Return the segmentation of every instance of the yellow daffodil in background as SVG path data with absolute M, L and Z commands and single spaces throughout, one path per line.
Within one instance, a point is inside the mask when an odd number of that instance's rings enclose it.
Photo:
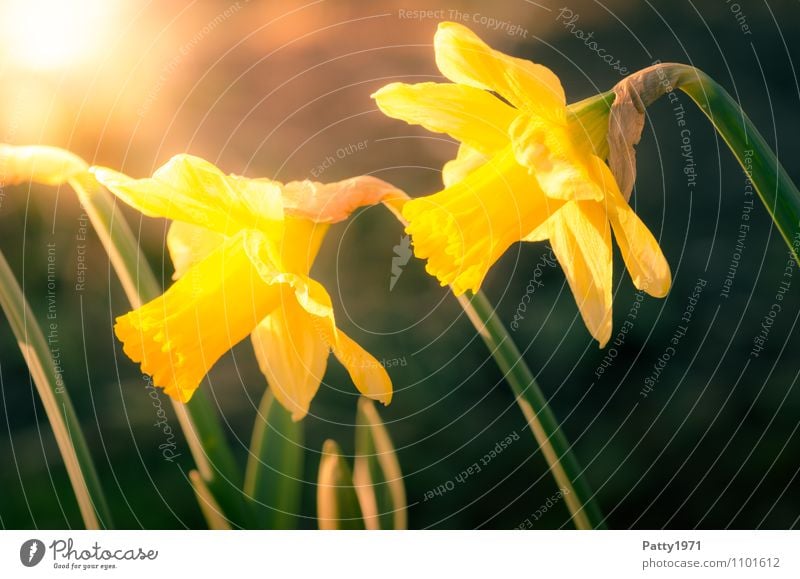
M 156 171 L 152 178 L 134 179 L 106 168 L 92 168 L 97 179 L 118 197 L 147 216 L 173 218 L 167 240 L 177 280 L 162 296 L 117 319 L 115 330 L 127 353 L 170 396 L 186 403 L 211 367 L 233 346 L 250 334 L 258 362 L 275 396 L 297 421 L 305 416 L 323 378 L 330 350 L 342 362 L 361 394 L 388 404 L 393 392 L 388 374 L 377 360 L 336 327 L 331 300 L 324 288 L 308 274 L 329 224 L 345 219 L 355 208 L 384 201 L 389 205 L 403 201 L 404 194 L 383 181 L 370 177 L 358 177 L 329 185 L 308 181 L 283 184 L 267 179 L 251 179 L 222 173 L 216 166 L 196 157 L 180 154 Z
M 13 185 L 28 181 L 48 185 L 60 185 L 87 172 L 89 168 L 88 164 L 80 158 L 65 150 L 55 147 L 34 145 L 26 146 L 17 146 L 5 144 L 0 144 L 0 185 Z
M 461 142 L 457 157 L 443 168 L 444 191 L 407 202 L 403 209 L 417 257 L 427 260 L 427 271 L 459 295 L 468 290 L 477 291 L 492 264 L 515 242 L 548 239 L 563 269 L 589 331 L 602 348 L 610 338 L 612 326 L 612 257 L 611 234 L 612 229 L 635 286 L 657 297 L 665 296 L 671 283 L 670 269 L 653 235 L 630 208 L 608 166 L 601 157 L 607 125 L 597 135 L 588 122 L 576 123 L 569 118 L 564 91 L 557 76 L 546 67 L 493 50 L 462 24 L 440 23 L 434 42 L 436 62 L 443 75 L 453 83 L 389 84 L 373 95 L 380 109 L 387 115 L 449 135 Z

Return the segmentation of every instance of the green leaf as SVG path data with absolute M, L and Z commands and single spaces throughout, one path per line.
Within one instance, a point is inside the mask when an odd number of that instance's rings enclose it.
M 0 305 L 5 313 L 41 399 L 76 497 L 86 529 L 113 528 L 111 514 L 79 421 L 76 414 L 67 389 L 48 344 L 24 294 L 2 253 L 0 253 Z
M 373 402 L 367 398 L 361 397 L 358 404 L 356 424 L 355 455 L 353 479 L 367 529 L 407 529 L 407 513 L 406 494 L 401 469 L 392 443 L 386 428 L 382 422 Z
M 350 469 L 341 455 L 341 451 L 335 441 L 329 439 L 324 442 L 318 477 L 317 502 L 317 516 L 319 528 L 323 530 L 352 529 L 364 529 L 365 525 L 363 520 Z
M 262 399 L 254 425 L 249 457 L 245 476 L 244 489 L 260 529 L 296 529 L 301 500 L 304 452 L 302 423 L 292 421 L 290 413 L 277 402 L 268 389 Z

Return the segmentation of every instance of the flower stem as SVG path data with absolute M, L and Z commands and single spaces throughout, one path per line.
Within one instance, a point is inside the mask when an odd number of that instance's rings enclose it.
M 595 501 L 582 470 L 545 397 L 515 344 L 484 294 L 480 291 L 470 296 L 458 296 L 459 302 L 486 345 L 512 389 L 517 401 L 558 485 L 577 529 L 605 529 L 604 519 Z
M 41 399 L 72 485 L 86 529 L 112 528 L 112 521 L 109 509 L 79 421 L 76 415 L 67 390 L 57 369 L 47 342 L 18 283 L 4 256 L 0 252 L 0 303 L 7 317 Z
M 198 389 L 189 403 L 185 404 L 172 400 L 173 407 L 188 444 L 199 474 L 227 517 L 237 524 L 243 524 L 242 518 L 246 516 L 243 497 L 241 493 L 242 481 L 235 460 L 225 439 L 225 435 L 216 413 L 202 389 Z M 114 199 L 90 174 L 86 173 L 68 181 L 76 192 L 106 251 L 132 307 L 136 308 L 162 294 L 162 289 L 151 269 L 140 257 L 139 245 L 123 216 L 116 209 Z
M 800 193 L 768 144 L 738 103 L 723 87 L 702 71 L 689 65 L 674 63 L 661 63 L 637 72 L 626 80 L 634 84 L 636 91 L 644 107 L 675 88 L 682 90 L 693 100 L 707 117 L 728 146 L 751 181 L 759 196 L 796 260 L 800 263 L 800 240 L 796 237 L 800 232 Z
M 738 104 L 728 92 L 702 71 L 692 69 L 697 74 L 688 77 L 688 81 L 680 84 L 679 88 L 689 95 L 713 124 L 751 180 L 759 196 L 790 249 L 799 263 L 798 244 L 795 237 L 800 229 L 800 193 L 763 137 Z

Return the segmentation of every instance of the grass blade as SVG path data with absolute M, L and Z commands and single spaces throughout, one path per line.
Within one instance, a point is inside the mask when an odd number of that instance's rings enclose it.
M 317 500 L 317 516 L 319 528 L 323 530 L 341 530 L 345 529 L 356 530 L 365 528 L 350 469 L 341 455 L 341 451 L 335 441 L 329 439 L 324 442 L 318 477 Z
M 46 340 L 19 285 L 2 253 L 0 253 L 0 304 L 5 312 L 43 404 L 76 497 L 86 529 L 113 528 L 111 515 L 80 424 L 73 408 L 68 392 L 56 367 Z
M 193 488 L 198 503 L 210 530 L 230 530 L 231 527 L 221 508 L 208 488 L 204 480 L 197 470 L 191 470 L 189 474 L 190 482 Z
M 355 454 L 353 479 L 367 529 L 407 529 L 407 508 L 405 488 L 399 462 L 387 430 L 381 420 L 373 402 L 365 397 L 360 397 L 358 405 L 356 427 Z

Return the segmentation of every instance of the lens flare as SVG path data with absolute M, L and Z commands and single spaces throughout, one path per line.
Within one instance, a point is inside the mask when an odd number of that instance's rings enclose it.
M 105 26 L 108 22 L 114 3 L 101 0 L 5 0 L 0 6 L 0 41 L 4 46 L 4 53 L 12 66 L 37 70 L 52 70 L 74 64 L 100 48 Z

